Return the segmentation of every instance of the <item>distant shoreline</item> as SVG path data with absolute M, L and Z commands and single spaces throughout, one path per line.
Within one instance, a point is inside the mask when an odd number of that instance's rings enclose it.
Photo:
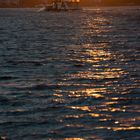
M 82 6 L 80 7 L 87 8 L 94 8 L 98 7 L 98 8 L 111 7 L 140 7 L 140 5 L 113 5 L 109 6 L 111 5 L 107 6 L 108 5 L 104 6 L 99 5 L 101 6 L 96 5 L 98 6 Z M 40 8 L 41 6 L 30 7 L 12 7 L 8 6 L 10 7 L 0 7 L 0 9 L 4 9 L 8 8 L 6 9 L 10 8 L 13 9 L 11 8 L 15 9 L 14 8 L 18 9 L 19 8 L 19 9 L 26 8 L 24 9 L 29 8 Z
M 140 2 L 139 4 L 132 3 L 128 3 L 130 4 L 119 4 L 121 5 L 117 4 L 107 5 L 103 4 L 91 5 L 84 5 L 80 4 L 81 7 L 121 7 L 134 6 L 140 6 Z M 43 6 L 43 4 L 35 5 L 30 6 L 32 5 L 2 5 L 0 2 L 0 8 L 37 8 L 41 6 Z

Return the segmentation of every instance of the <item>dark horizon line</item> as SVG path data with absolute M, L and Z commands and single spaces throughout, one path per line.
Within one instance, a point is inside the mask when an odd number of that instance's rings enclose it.
M 79 5 L 83 7 L 91 7 L 98 6 L 102 7 L 111 6 L 140 6 L 140 0 L 139 2 L 135 0 L 133 0 L 133 3 L 132 0 L 126 0 L 128 1 L 124 0 L 120 1 L 120 0 L 117 1 L 113 0 L 106 0 L 99 3 L 97 3 L 93 1 L 91 3 L 91 0 L 88 0 L 87 4 L 86 2 L 85 4 L 84 0 L 81 0 L 80 4 Z M 43 2 L 42 2 L 38 0 L 32 0 L 24 1 L 26 0 L 21 0 L 21 2 L 17 3 L 6 3 L 2 1 L 0 1 L 0 8 L 27 8 L 25 7 L 30 8 L 37 7 L 41 5 L 44 5 Z M 47 0 L 50 1 L 52 0 Z

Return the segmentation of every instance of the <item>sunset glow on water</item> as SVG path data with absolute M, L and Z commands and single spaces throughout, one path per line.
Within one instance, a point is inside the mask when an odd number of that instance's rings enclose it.
M 0 133 L 1 139 L 16 140 L 42 140 L 53 139 L 76 140 L 96 139 L 99 140 L 140 140 L 140 91 L 139 87 L 140 75 L 139 71 L 140 65 L 140 55 L 139 51 L 140 43 L 140 7 L 126 7 L 105 8 L 92 8 L 81 11 L 63 12 L 36 12 L 35 9 L 0 9 Z

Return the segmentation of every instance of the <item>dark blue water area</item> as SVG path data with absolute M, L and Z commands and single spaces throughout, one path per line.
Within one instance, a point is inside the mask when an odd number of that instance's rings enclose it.
M 139 86 L 140 78 L 140 24 L 140 7 L 107 7 L 105 8 L 95 8 L 85 9 L 81 11 L 58 12 L 38 12 L 38 9 L 0 9 L 0 133 L 1 139 L 16 140 L 45 140 L 50 139 L 79 140 L 93 139 L 102 140 L 140 140 L 140 90 Z

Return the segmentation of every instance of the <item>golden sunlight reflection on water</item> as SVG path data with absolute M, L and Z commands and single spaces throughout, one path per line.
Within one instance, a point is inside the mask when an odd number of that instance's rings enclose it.
M 124 85 L 121 86 L 117 83 L 121 80 L 129 73 L 120 66 L 116 64 L 117 56 L 110 50 L 111 46 L 108 43 L 102 42 L 91 44 L 84 44 L 76 46 L 69 47 L 76 50 L 72 55 L 75 57 L 70 57 L 71 62 L 78 62 L 75 65 L 78 70 L 76 72 L 65 74 L 63 80 L 61 83 L 64 87 L 69 85 L 72 88 L 63 90 L 56 90 L 58 94 L 57 96 L 62 98 L 65 100 L 66 95 L 70 100 L 75 98 L 79 99 L 81 98 L 85 100 L 89 98 L 94 101 L 87 104 L 75 105 L 65 107 L 74 110 L 80 111 L 80 113 L 73 114 L 64 116 L 67 118 L 73 118 L 78 119 L 86 117 L 91 117 L 97 119 L 101 122 L 100 126 L 96 126 L 91 129 L 104 129 L 116 131 L 127 130 L 131 130 L 140 129 L 140 127 L 134 125 L 135 119 L 129 118 L 125 120 L 120 116 L 116 114 L 121 113 L 123 114 L 130 111 L 127 105 L 123 105 L 119 106 L 121 100 L 125 101 L 128 99 L 125 97 L 120 97 L 124 94 L 128 94 L 130 92 L 126 91 L 131 87 Z M 94 34 L 95 36 L 99 36 L 103 33 L 107 33 L 111 31 L 112 26 L 104 26 L 112 21 L 109 21 L 101 15 L 99 17 L 92 19 L 88 20 L 85 28 L 94 29 L 87 32 L 82 32 L 83 35 L 89 35 Z M 66 126 L 73 127 L 85 127 L 87 126 L 81 123 L 79 124 L 69 124 Z M 102 125 L 102 122 L 108 122 L 112 120 L 112 126 L 107 126 Z M 82 68 L 87 65 L 91 67 L 86 68 Z M 119 62 L 123 62 L 122 58 Z M 61 93 L 65 92 L 65 95 L 61 94 Z M 114 112 L 116 115 L 114 118 Z

